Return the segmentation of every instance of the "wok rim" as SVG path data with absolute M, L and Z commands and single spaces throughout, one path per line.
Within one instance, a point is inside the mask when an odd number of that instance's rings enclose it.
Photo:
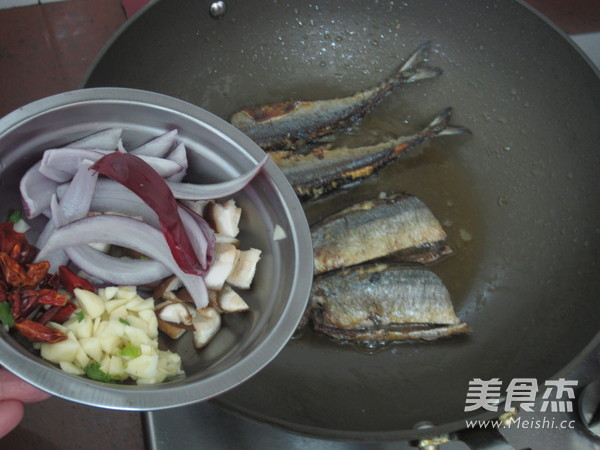
M 459 420 L 438 425 L 422 430 L 408 429 L 410 430 L 377 431 L 373 432 L 369 431 L 351 432 L 347 430 L 341 430 L 303 425 L 298 423 L 280 422 L 271 417 L 266 417 L 223 402 L 218 397 L 211 399 L 211 402 L 229 411 L 260 422 L 268 423 L 292 432 L 296 432 L 316 437 L 362 441 L 370 440 L 379 441 L 386 441 L 398 439 L 412 439 L 429 437 L 433 435 L 445 434 L 464 429 L 466 420 L 491 419 L 498 416 L 498 413 L 485 413 Z M 545 16 L 523 0 L 512 0 L 541 19 L 571 45 L 571 46 L 588 65 L 592 68 L 596 75 L 600 77 L 600 69 L 593 64 L 589 58 L 575 43 L 572 39 Z M 569 363 L 557 372 L 553 377 L 558 377 L 566 374 L 589 354 L 600 345 L 600 331 L 598 331 L 592 340 L 571 359 Z M 96 65 L 105 53 L 119 37 L 132 23 L 129 23 L 117 32 L 97 57 L 90 69 L 84 81 L 84 86 L 93 72 Z M 155 4 L 149 4 L 131 20 L 135 20 Z

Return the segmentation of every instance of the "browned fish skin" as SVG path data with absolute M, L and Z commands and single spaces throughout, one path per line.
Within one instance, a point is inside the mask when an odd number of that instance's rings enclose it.
M 280 151 L 270 153 L 271 158 L 283 172 L 299 197 L 303 200 L 313 199 L 353 182 L 367 178 L 394 160 L 401 154 L 433 138 L 449 135 L 471 133 L 467 128 L 449 125 L 452 109 L 446 108 L 438 114 L 434 120 L 426 127 L 414 135 L 402 137 L 397 139 L 371 146 L 350 148 L 346 147 L 331 149 L 317 148 L 305 154 L 298 154 L 291 151 Z
M 442 337 L 470 331 L 469 327 L 456 316 L 449 294 L 441 279 L 428 269 L 419 265 L 385 264 L 364 264 L 325 274 L 315 277 L 311 293 L 310 319 L 315 330 L 334 338 L 351 341 L 379 341 L 432 340 Z
M 427 265 L 453 253 L 452 248 L 443 241 L 438 241 L 411 248 L 406 249 L 395 252 L 393 260 L 403 262 L 412 262 Z
M 443 242 L 447 236 L 441 225 L 430 210 L 419 198 L 407 193 L 400 193 L 381 198 L 359 202 L 325 218 L 311 227 L 314 257 L 314 273 L 318 274 L 383 257 L 399 251 L 406 251 L 406 260 L 431 262 L 438 257 L 447 254 L 448 248 L 443 247 Z M 435 247 L 437 252 L 430 251 Z
M 419 47 L 393 76 L 377 86 L 347 97 L 316 101 L 290 101 L 246 108 L 233 115 L 230 122 L 252 139 L 266 151 L 290 149 L 297 145 L 302 145 L 312 140 L 351 126 L 356 123 L 394 89 L 400 85 L 438 76 L 442 73 L 441 69 L 428 67 L 423 64 L 428 55 L 431 46 L 429 42 Z

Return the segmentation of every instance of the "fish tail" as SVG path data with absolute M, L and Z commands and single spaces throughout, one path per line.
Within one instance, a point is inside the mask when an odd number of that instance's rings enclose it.
M 441 136 L 465 134 L 472 134 L 468 128 L 460 126 L 452 125 L 450 124 L 450 120 L 452 113 L 452 107 L 447 107 L 439 113 L 427 127 L 423 130 L 423 134 L 430 136 Z
M 409 83 L 440 76 L 443 72 L 442 69 L 424 64 L 429 55 L 431 47 L 431 42 L 426 42 L 417 48 L 409 57 L 397 73 L 395 77 L 397 83 Z
M 451 125 L 450 120 L 452 113 L 452 107 L 447 107 L 440 112 L 428 125 L 416 134 L 405 139 L 395 147 L 391 153 L 387 156 L 388 159 L 392 159 L 427 140 L 438 137 L 443 136 L 466 134 L 472 134 L 468 128 L 460 126 Z

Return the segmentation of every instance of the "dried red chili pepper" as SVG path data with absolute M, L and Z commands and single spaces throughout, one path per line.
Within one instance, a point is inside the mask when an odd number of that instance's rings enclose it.
M 14 231 L 14 226 L 12 222 L 4 222 L 0 224 L 0 252 L 10 253 L 17 244 L 22 244 L 27 242 L 25 235 L 21 233 Z
M 34 260 L 39 250 L 35 247 L 27 243 L 19 243 L 14 246 L 12 250 L 9 254 L 13 259 L 22 264 L 30 263 Z
M 21 288 L 14 288 L 8 292 L 7 299 L 11 306 L 13 317 L 16 318 L 21 317 L 21 307 L 20 303 L 21 297 Z
M 7 301 L 12 304 L 15 302 L 15 298 L 17 301 L 20 297 L 20 289 L 18 288 L 14 288 L 16 289 L 8 289 L 7 292 Z
M 52 289 L 57 290 L 60 286 L 60 278 L 58 273 L 46 273 L 46 274 L 39 284 L 38 288 L 43 289 Z
M 72 303 L 68 303 L 64 306 L 53 306 L 40 315 L 35 321 L 45 325 L 50 321 L 55 322 L 61 324 L 68 320 L 72 314 L 78 308 Z
M 24 337 L 33 342 L 57 343 L 67 339 L 67 336 L 61 331 L 28 319 L 23 318 L 16 320 L 14 326 Z
M 56 306 L 65 306 L 67 302 L 67 296 L 60 294 L 55 290 L 51 289 L 42 289 L 35 291 L 37 295 L 38 300 L 40 304 Z
M 0 302 L 4 302 L 8 300 L 7 298 L 8 292 L 8 288 L 6 282 L 0 280 Z
M 43 325 L 44 325 L 51 321 L 54 321 L 54 317 L 58 314 L 60 310 L 64 308 L 64 307 L 57 306 L 53 306 L 46 310 L 37 317 L 36 316 L 35 321 Z
M 15 287 L 22 286 L 27 283 L 27 274 L 21 265 L 17 261 L 12 258 L 6 253 L 0 253 L 0 269 L 4 278 L 8 285 Z
M 19 292 L 18 297 L 13 303 L 13 318 L 27 317 L 40 305 L 38 296 L 37 291 L 33 290 L 26 290 L 16 289 L 15 291 Z
M 59 274 L 61 283 L 66 290 L 74 294 L 74 289 L 78 288 L 95 292 L 95 288 L 91 282 L 76 275 L 72 270 L 65 266 L 59 266 Z
M 67 297 L 51 289 L 44 289 L 40 290 L 16 288 L 11 291 L 12 314 L 14 318 L 27 317 L 34 312 L 37 307 L 41 305 L 48 305 L 60 307 L 64 307 L 67 303 Z
M 44 279 L 47 273 L 50 268 L 50 263 L 47 261 L 40 261 L 42 262 L 28 264 L 26 265 L 27 271 L 26 271 L 28 279 L 27 286 L 35 287 Z

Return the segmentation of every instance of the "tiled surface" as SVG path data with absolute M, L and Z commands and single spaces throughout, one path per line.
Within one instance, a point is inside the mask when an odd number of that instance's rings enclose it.
M 0 449 L 14 450 L 141 450 L 145 448 L 143 435 L 141 414 L 136 412 L 114 411 L 84 406 L 56 398 L 51 398 L 40 403 L 30 404 L 26 406 L 24 419 L 16 429 L 0 440 Z
M 67 0 L 0 0 L 0 9 L 6 9 L 25 6 L 41 4 L 42 3 L 51 3 L 55 2 L 66 1 Z
M 54 2 L 44 0 L 42 4 L 0 10 L 0 117 L 24 104 L 46 96 L 78 88 L 88 67 L 106 42 L 128 18 L 120 0 L 73 0 Z M 141 414 L 134 412 L 112 411 L 84 406 L 56 398 L 52 398 L 43 402 L 26 406 L 24 419 L 14 431 L 0 440 L 0 449 L 29 450 L 48 449 L 126 449 L 135 450 L 144 448 Z
M 78 88 L 87 68 L 105 43 L 126 20 L 125 12 L 119 0 L 71 0 L 62 2 L 57 2 L 0 10 L 0 117 L 24 104 L 49 95 Z
M 542 13 L 568 34 L 575 34 L 595 32 L 600 31 L 600 0 L 526 0 L 529 4 Z
M 20 7 L 24 6 L 33 5 L 37 4 L 39 2 L 36 0 L 0 0 L 0 8 L 3 9 L 7 9 L 16 7 Z
M 26 103 L 55 93 L 78 88 L 89 65 L 104 45 L 122 24 L 148 1 L 143 0 L 70 0 L 59 2 L 45 0 L 32 2 L 36 5 L 0 9 L 0 117 Z M 55 398 L 40 403 L 27 405 L 25 418 L 18 428 L 0 441 L 0 449 L 48 449 L 144 449 L 141 415 L 133 412 L 103 410 L 79 405 Z M 600 32 L 600 0 L 528 0 L 531 5 L 540 10 L 568 34 Z M 0 0 L 0 8 L 10 6 L 8 2 L 33 1 L 29 0 Z

